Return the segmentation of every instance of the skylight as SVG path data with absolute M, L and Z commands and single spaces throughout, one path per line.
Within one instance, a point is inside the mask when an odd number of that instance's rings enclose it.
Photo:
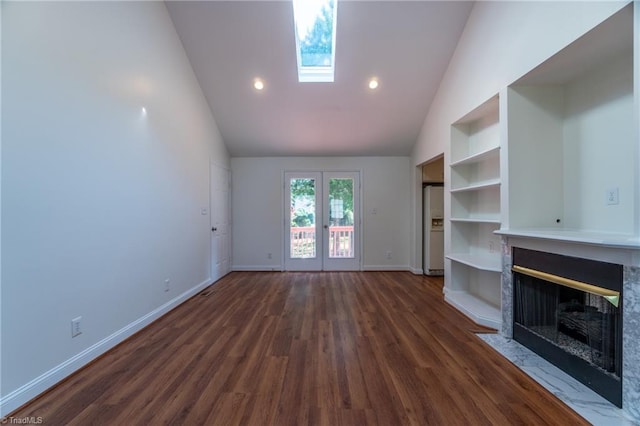
M 293 0 L 298 77 L 300 82 L 334 82 L 337 5 L 337 0 Z

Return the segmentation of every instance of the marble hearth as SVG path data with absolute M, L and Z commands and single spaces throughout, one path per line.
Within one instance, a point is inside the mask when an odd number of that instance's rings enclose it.
M 623 310 L 622 319 L 623 323 L 622 376 L 622 409 L 626 416 L 640 423 L 640 246 L 636 242 L 614 243 L 604 243 L 587 238 L 581 239 L 574 236 L 564 239 L 557 235 L 526 233 L 511 233 L 507 231 L 498 231 L 502 237 L 502 295 L 501 299 L 502 323 L 501 335 L 507 339 L 513 338 L 513 300 L 512 263 L 512 248 L 516 247 L 619 264 L 623 266 Z
M 509 339 L 499 334 L 478 334 L 478 337 L 511 362 L 594 426 L 640 426 L 640 421 L 635 421 L 630 415 L 614 405 L 592 390 L 513 339 Z

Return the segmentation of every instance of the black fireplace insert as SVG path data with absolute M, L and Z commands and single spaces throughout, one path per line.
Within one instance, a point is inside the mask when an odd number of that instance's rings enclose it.
M 514 324 L 513 331 L 514 339 L 535 352 L 598 393 L 618 407 L 622 406 L 622 266 L 615 264 L 513 247 Z

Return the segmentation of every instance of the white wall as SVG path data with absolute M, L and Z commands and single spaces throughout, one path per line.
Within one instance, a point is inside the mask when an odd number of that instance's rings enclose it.
M 633 70 L 640 70 L 640 1 L 634 0 L 634 32 L 635 36 L 634 43 L 634 63 Z M 640 141 L 640 72 L 635 72 L 633 77 L 634 83 L 634 110 L 635 136 L 637 141 Z M 636 184 L 636 188 L 640 188 L 640 167 L 636 167 L 634 179 Z M 640 194 L 636 194 L 633 211 L 640 212 Z M 640 215 L 636 215 L 634 222 L 634 230 L 640 230 Z M 640 164 L 640 147 L 637 147 L 636 156 L 637 164 Z M 640 417 L 640 412 L 637 416 Z
M 2 137 L 3 133 L 2 126 L 2 92 L 2 75 L 1 56 L 0 58 L 0 321 L 2 321 L 2 249 L 1 251 L 2 246 L 1 242 L 2 238 L 2 228 L 1 224 L 2 218 L 2 198 L 1 194 L 2 190 Z M 2 398 L 2 345 L 2 326 L 0 322 L 0 398 Z M 3 8 L 3 3 L 0 3 L 0 47 L 3 46 L 2 41 L 2 30 Z M 4 413 L 0 403 L 0 418 Z
M 232 158 L 231 163 L 232 175 L 233 247 L 233 270 L 281 270 L 284 264 L 283 255 L 283 210 L 284 206 L 283 183 L 284 170 L 295 171 L 321 170 L 338 171 L 361 171 L 362 202 L 363 269 L 408 269 L 409 261 L 410 204 L 413 176 L 409 157 L 358 157 L 316 158 L 283 157 L 277 158 Z M 386 251 L 392 251 L 392 259 L 385 259 Z M 267 253 L 272 253 L 272 259 L 268 259 Z
M 618 58 L 610 59 L 607 64 L 582 76 L 567 86 L 565 97 L 564 146 L 564 221 L 569 228 L 623 233 L 632 235 L 636 233 L 634 203 L 637 196 L 635 179 L 637 143 L 633 113 L 633 55 L 628 53 Z M 619 203 L 615 205 L 605 205 L 604 195 L 609 188 L 619 188 Z
M 159 2 L 103 2 L 36 3 L 2 2 L 2 102 L 2 374 L 1 389 L 3 414 L 10 411 L 147 323 L 210 281 L 209 217 L 201 214 L 201 209 L 209 207 L 209 160 L 228 167 L 228 154 L 163 3 Z M 83 334 L 71 339 L 70 320 L 81 315 Z M 164 278 L 170 278 L 170 292 L 164 292 Z
M 509 1 L 484 1 L 475 3 L 463 33 L 426 118 L 418 140 L 412 152 L 412 165 L 417 165 L 446 152 L 450 137 L 450 125 L 481 104 L 624 6 L 627 1 L 577 1 L 573 2 Z M 412 204 L 415 211 L 413 215 L 413 229 L 417 228 L 420 204 L 416 199 L 417 189 L 412 198 Z M 413 261 L 418 262 L 421 242 L 414 238 L 412 243 Z M 445 154 L 445 169 L 450 160 Z

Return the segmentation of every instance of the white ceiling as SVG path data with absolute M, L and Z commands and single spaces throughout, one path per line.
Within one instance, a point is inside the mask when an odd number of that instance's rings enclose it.
M 353 156 L 409 155 L 416 141 L 429 107 L 474 3 L 457 1 L 338 1 L 335 83 L 298 83 L 297 75 L 292 3 L 288 1 L 167 1 L 167 7 L 229 151 L 232 156 Z M 266 88 L 258 93 L 251 84 L 256 77 L 264 79 Z M 380 80 L 380 86 L 375 92 L 367 88 L 368 80 L 374 76 Z

